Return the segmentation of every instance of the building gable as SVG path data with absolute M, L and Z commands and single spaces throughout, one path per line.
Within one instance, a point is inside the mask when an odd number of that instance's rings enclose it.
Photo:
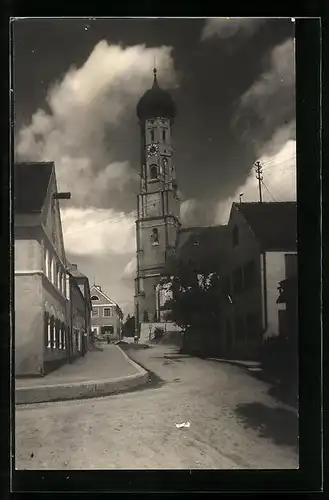
M 54 167 L 54 162 L 20 162 L 14 164 L 14 210 L 15 214 L 36 214 L 41 212 L 44 205 Z
M 91 297 L 98 297 L 98 300 L 92 300 L 93 307 L 96 307 L 100 305 L 102 306 L 106 305 L 110 306 L 117 307 L 117 304 L 108 297 L 105 293 L 100 290 L 97 286 L 93 285 L 90 289 L 90 293 L 91 299 L 93 298 Z
M 57 199 L 54 199 L 54 194 L 58 193 L 56 180 L 55 171 L 54 171 L 52 176 L 50 182 L 44 206 L 43 210 L 42 219 L 43 226 L 46 233 L 49 239 L 55 248 L 62 261 L 65 262 L 65 252 L 61 218 L 59 202 Z

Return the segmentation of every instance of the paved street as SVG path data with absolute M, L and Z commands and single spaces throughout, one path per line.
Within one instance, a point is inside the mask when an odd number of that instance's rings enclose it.
M 146 349 L 127 351 L 132 358 L 156 374 L 147 388 L 105 398 L 49 403 L 16 407 L 16 468 L 23 469 L 134 468 L 163 468 L 242 469 L 265 468 L 269 469 L 294 468 L 298 467 L 297 434 L 297 416 L 295 411 L 278 402 L 268 395 L 269 386 L 256 379 L 242 368 L 213 361 L 175 355 L 176 349 L 169 346 L 159 346 Z M 177 428 L 176 424 L 190 421 L 190 428 Z

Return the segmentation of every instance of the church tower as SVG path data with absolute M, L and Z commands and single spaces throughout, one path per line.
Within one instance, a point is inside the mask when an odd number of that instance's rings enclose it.
M 141 323 L 145 321 L 154 322 L 158 321 L 157 312 L 157 296 L 156 289 L 167 259 L 172 255 L 175 250 L 176 236 L 179 229 L 179 201 L 177 195 L 176 175 L 172 143 L 172 129 L 176 111 L 176 106 L 170 94 L 159 86 L 157 80 L 157 72 L 154 68 L 154 80 L 152 88 L 146 91 L 137 105 L 137 115 L 139 119 L 141 138 L 140 181 L 140 191 L 137 198 L 136 240 L 137 254 L 137 275 L 135 281 L 135 311 L 136 331 Z

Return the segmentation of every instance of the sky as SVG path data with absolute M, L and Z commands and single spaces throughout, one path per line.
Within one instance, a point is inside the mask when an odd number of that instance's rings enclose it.
M 178 185 L 181 195 L 181 223 L 186 226 L 226 224 L 232 201 L 238 201 L 242 192 L 242 201 L 258 201 L 258 186 L 253 165 L 259 160 L 263 167 L 263 201 L 296 200 L 295 76 L 294 59 L 294 19 L 213 18 L 209 19 L 18 19 L 13 22 L 13 71 L 15 126 L 15 154 L 18 161 L 54 161 L 59 190 L 71 192 L 71 200 L 60 201 L 67 258 L 74 264 L 123 308 L 125 314 L 133 312 L 135 261 L 135 222 L 139 179 L 140 139 L 136 108 L 139 98 L 152 85 L 154 61 L 157 67 L 159 84 L 171 92 L 178 109 L 173 132 Z

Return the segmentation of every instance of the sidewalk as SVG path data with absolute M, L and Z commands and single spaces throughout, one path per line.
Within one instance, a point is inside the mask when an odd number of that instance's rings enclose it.
M 129 358 L 118 346 L 105 344 L 102 351 L 89 351 L 86 356 L 77 360 L 73 363 L 64 365 L 57 370 L 41 378 L 20 378 L 15 381 L 16 404 L 27 404 L 72 399 L 103 396 L 138 386 L 147 382 L 149 376 L 147 372 Z

